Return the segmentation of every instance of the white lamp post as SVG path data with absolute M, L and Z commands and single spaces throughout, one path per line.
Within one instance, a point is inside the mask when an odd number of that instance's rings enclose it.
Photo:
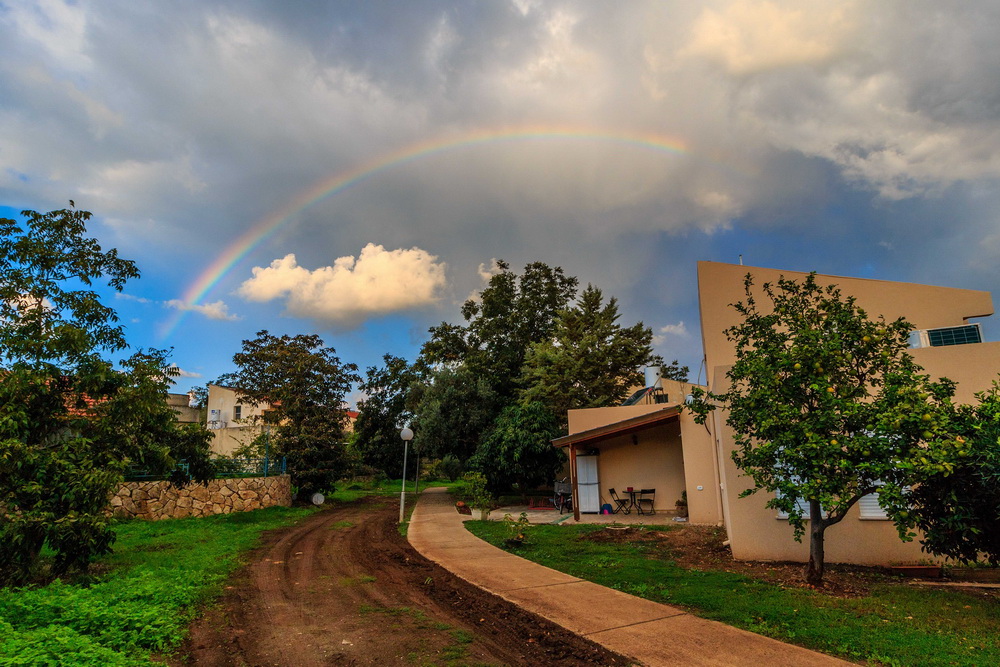
M 414 435 L 412 430 L 408 427 L 404 427 L 400 432 L 400 436 L 404 443 L 404 456 L 403 467 L 402 484 L 400 502 L 400 506 L 399 523 L 403 523 L 404 519 L 405 495 L 406 470 L 407 464 L 408 444 Z

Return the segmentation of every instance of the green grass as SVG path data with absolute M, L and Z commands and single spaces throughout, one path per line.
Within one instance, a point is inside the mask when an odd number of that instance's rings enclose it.
M 314 509 L 274 507 L 263 510 L 200 518 L 150 522 L 134 520 L 118 524 L 115 552 L 94 563 L 97 577 L 80 583 L 55 582 L 43 587 L 0 590 L 0 665 L 146 665 L 153 653 L 168 652 L 179 644 L 200 605 L 216 597 L 229 574 L 241 564 L 241 555 L 256 545 L 263 531 L 288 525 L 311 513 Z
M 661 545 L 597 543 L 579 538 L 603 527 L 594 525 L 564 526 L 532 526 L 527 544 L 512 551 L 518 555 L 577 577 L 655 601 L 684 607 L 697 615 L 851 660 L 868 660 L 871 664 L 895 666 L 1000 665 L 1000 606 L 996 600 L 969 595 L 959 591 L 916 587 L 891 581 L 875 585 L 865 598 L 836 598 L 805 589 L 788 589 L 739 574 L 707 570 L 685 569 L 676 565 Z M 464 524 L 476 535 L 500 547 L 508 534 L 501 522 L 472 522 Z M 666 531 L 673 527 L 654 527 Z

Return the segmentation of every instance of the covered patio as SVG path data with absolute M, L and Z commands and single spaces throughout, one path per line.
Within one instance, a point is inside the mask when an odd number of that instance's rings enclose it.
M 652 405 L 570 411 L 570 435 L 553 440 L 553 445 L 567 449 L 574 502 L 573 515 L 576 521 L 607 523 L 651 524 L 669 521 L 675 514 L 675 503 L 686 491 L 685 467 L 680 418 L 680 405 Z M 656 490 L 651 503 L 643 503 L 641 514 L 631 502 L 627 491 L 631 487 L 637 494 L 640 489 Z M 610 506 L 614 512 L 620 507 L 611 494 L 611 488 L 630 508 L 629 513 L 601 514 L 602 507 Z
M 574 513 L 570 512 L 560 514 L 559 510 L 549 509 L 540 509 L 527 505 L 520 504 L 505 506 L 492 510 L 488 518 L 492 521 L 502 521 L 505 514 L 509 514 L 516 520 L 522 512 L 526 514 L 529 522 L 533 524 L 566 525 L 575 525 L 576 523 L 610 525 L 660 525 L 674 522 L 673 511 L 653 514 L 639 514 L 633 511 L 630 515 L 620 514 L 581 514 L 578 520 L 574 518 Z

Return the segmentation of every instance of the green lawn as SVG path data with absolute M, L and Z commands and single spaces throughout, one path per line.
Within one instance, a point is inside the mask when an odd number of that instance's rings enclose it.
M 263 510 L 200 518 L 148 522 L 135 520 L 118 524 L 115 551 L 94 564 L 97 575 L 92 582 L 68 583 L 57 581 L 41 588 L 0 589 L 0 665 L 148 665 L 150 654 L 168 651 L 180 643 L 200 604 L 216 597 L 229 574 L 241 564 L 241 554 L 254 547 L 263 531 L 288 525 L 315 511 L 311 508 L 274 507 Z
M 587 533 L 604 528 L 596 525 L 558 526 L 532 526 L 527 543 L 513 553 L 574 576 L 655 601 L 681 606 L 701 616 L 854 661 L 868 661 L 874 665 L 910 666 L 963 665 L 1000 665 L 1000 603 L 995 599 L 986 599 L 957 591 L 923 588 L 892 582 L 875 585 L 868 596 L 860 598 L 836 598 L 805 589 L 789 589 L 734 573 L 680 568 L 662 546 L 599 543 L 579 538 Z M 501 522 L 472 522 L 464 524 L 476 535 L 500 547 L 508 532 Z M 646 527 L 671 531 L 672 526 Z

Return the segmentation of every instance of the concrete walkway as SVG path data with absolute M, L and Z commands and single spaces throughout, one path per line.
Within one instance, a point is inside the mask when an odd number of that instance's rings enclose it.
M 470 517 L 458 514 L 448 493 L 442 487 L 423 490 L 412 516 L 408 531 L 409 542 L 422 554 L 467 581 L 617 652 L 650 666 L 719 666 L 752 665 L 756 667 L 831 666 L 851 664 L 837 659 L 712 621 L 693 616 L 677 608 L 645 600 L 564 574 L 513 555 L 486 543 L 465 530 L 462 522 Z

